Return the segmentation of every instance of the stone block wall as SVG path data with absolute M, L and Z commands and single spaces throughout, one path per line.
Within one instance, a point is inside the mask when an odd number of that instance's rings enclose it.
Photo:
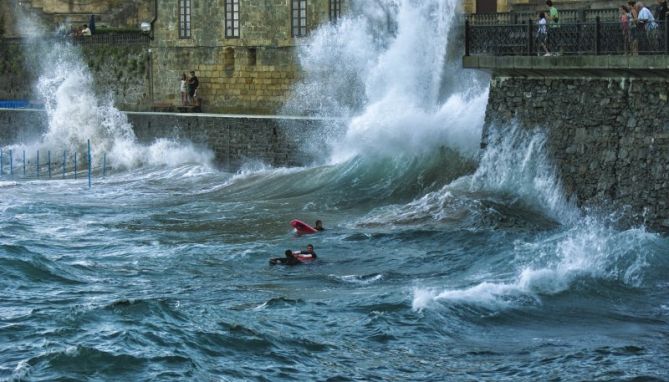
M 191 70 L 195 71 L 201 84 L 198 93 L 204 111 L 211 112 L 271 114 L 280 108 L 286 99 L 293 83 L 299 74 L 292 48 L 250 47 L 226 47 L 208 48 L 166 48 L 157 50 L 153 53 L 154 63 L 154 100 L 172 103 L 179 103 L 179 80 L 182 73 L 188 74 Z
M 139 140 L 148 143 L 159 137 L 178 138 L 186 139 L 197 145 L 202 145 L 211 149 L 215 155 L 215 161 L 222 167 L 233 171 L 249 160 L 259 161 L 274 166 L 295 166 L 308 164 L 312 159 L 308 154 L 301 151 L 301 138 L 311 135 L 321 127 L 321 120 L 315 119 L 269 116 L 265 117 L 251 116 L 204 115 L 157 113 L 128 113 L 128 117 Z
M 652 78 L 617 76 L 530 77 L 494 75 L 491 84 L 484 131 L 483 145 L 487 144 L 486 132 L 493 127 L 515 123 L 528 128 L 542 127 L 548 136 L 548 150 L 555 163 L 567 194 L 575 197 L 579 205 L 627 211 L 626 222 L 633 224 L 645 223 L 658 230 L 669 231 L 669 80 L 665 77 Z

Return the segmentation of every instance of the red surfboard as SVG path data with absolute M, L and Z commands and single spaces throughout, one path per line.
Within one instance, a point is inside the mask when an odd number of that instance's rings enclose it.
M 295 228 L 298 234 L 310 234 L 318 232 L 316 229 L 305 223 L 297 219 L 295 219 L 290 222 L 291 226 Z

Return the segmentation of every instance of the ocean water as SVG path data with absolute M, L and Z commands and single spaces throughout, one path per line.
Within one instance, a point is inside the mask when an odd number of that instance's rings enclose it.
M 110 101 L 94 95 L 90 73 L 78 62 L 76 49 L 66 45 L 47 54 L 38 87 L 47 101 L 50 129 L 41 137 L 2 148 L 33 152 L 35 147 L 79 150 L 92 137 L 109 156 L 110 176 L 95 179 L 90 191 L 85 180 L 52 180 L 2 176 L 0 190 L 0 380 L 19 381 L 529 381 L 660 381 L 669 379 L 669 239 L 641 228 L 616 229 L 616 214 L 578 210 L 564 194 L 550 158 L 545 155 L 543 130 L 522 130 L 512 126 L 498 126 L 485 152 L 478 148 L 487 95 L 487 78 L 459 70 L 449 37 L 457 27 L 454 0 L 390 1 L 353 3 L 358 15 L 317 30 L 299 55 L 307 74 L 285 109 L 345 117 L 348 126 L 318 147 L 324 160 L 297 168 L 275 168 L 251 162 L 235 173 L 223 172 L 212 163 L 212 154 L 185 142 L 161 139 L 147 146 L 136 143 L 131 127 Z M 313 243 L 319 259 L 309 266 L 269 266 L 268 259 Z M 310 223 L 322 219 L 327 231 L 298 237 L 288 223 L 294 217 Z M 333 79 L 323 79 L 321 70 L 337 60 L 342 63 Z

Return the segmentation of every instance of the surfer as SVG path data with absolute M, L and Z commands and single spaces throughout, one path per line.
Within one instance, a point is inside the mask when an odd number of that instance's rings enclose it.
M 324 228 L 321 220 L 316 220 L 315 224 L 314 229 L 318 231 L 322 231 L 326 230 Z
M 285 257 L 281 258 L 273 258 L 269 260 L 270 265 L 275 265 L 279 264 L 288 265 L 296 265 L 315 260 L 317 257 L 312 244 L 308 244 L 305 251 L 293 251 L 289 249 L 285 251 Z

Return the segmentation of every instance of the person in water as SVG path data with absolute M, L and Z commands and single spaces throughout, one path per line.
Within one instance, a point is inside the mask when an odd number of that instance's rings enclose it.
M 324 228 L 321 220 L 316 220 L 315 224 L 314 229 L 318 231 L 322 231 L 326 230 Z
M 279 264 L 288 265 L 296 265 L 304 263 L 301 259 L 309 259 L 312 261 L 316 259 L 317 257 L 312 244 L 308 244 L 305 251 L 293 251 L 289 249 L 285 251 L 285 257 L 281 258 L 274 258 L 270 259 L 270 265 L 275 265 Z

